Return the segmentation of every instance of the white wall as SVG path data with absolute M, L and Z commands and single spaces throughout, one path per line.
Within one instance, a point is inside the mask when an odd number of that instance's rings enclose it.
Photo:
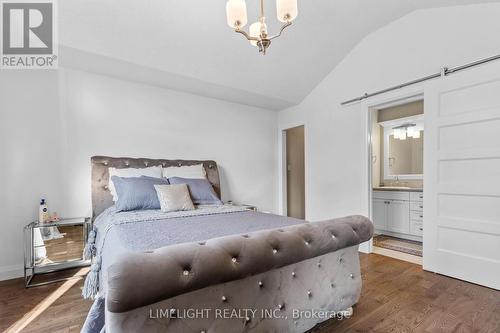
M 500 30 L 500 3 L 425 10 L 414 12 L 367 36 L 314 90 L 300 105 L 280 112 L 279 126 L 303 121 L 306 125 L 306 218 L 315 220 L 350 214 L 368 214 L 368 177 L 367 173 L 366 132 L 367 118 L 359 103 L 344 107 L 340 106 L 341 101 L 440 71 L 441 66 L 455 66 L 500 53 L 498 34 Z
M 61 180 L 59 176 L 61 170 L 60 121 L 58 110 L 58 81 L 56 72 L 40 71 L 1 71 L 0 76 L 0 263 L 0 279 L 16 276 L 22 271 L 23 248 L 22 237 L 23 226 L 32 221 L 38 214 L 37 203 L 42 196 L 54 202 L 60 202 L 62 198 L 60 191 Z
M 271 111 L 197 96 L 74 70 L 61 69 L 57 72 L 37 71 L 29 72 L 13 71 L 0 73 L 0 139 L 0 223 L 2 230 L 0 237 L 0 279 L 19 274 L 22 262 L 22 227 L 37 216 L 37 205 L 40 197 L 48 198 L 49 208 L 63 216 L 91 216 L 90 169 L 90 156 L 97 155 L 183 159 L 214 159 L 220 167 L 223 199 L 254 204 L 263 210 L 276 211 L 276 168 L 277 114 Z

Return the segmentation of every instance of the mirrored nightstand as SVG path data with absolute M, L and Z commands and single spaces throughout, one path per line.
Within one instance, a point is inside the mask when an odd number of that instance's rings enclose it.
M 61 221 L 45 223 L 33 222 L 25 226 L 24 231 L 24 270 L 25 284 L 26 288 L 37 286 L 69 279 L 70 277 L 50 279 L 39 282 L 33 281 L 36 276 L 55 272 L 77 267 L 90 266 L 90 259 L 83 256 L 84 247 L 87 241 L 88 233 L 91 229 L 91 218 L 73 218 L 71 219 L 61 219 Z

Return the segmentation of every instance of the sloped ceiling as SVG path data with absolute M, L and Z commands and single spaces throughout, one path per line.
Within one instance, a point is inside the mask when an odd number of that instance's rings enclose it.
M 280 110 L 300 103 L 325 76 L 337 65 L 362 38 L 381 27 L 417 9 L 499 1 L 461 0 L 299 0 L 299 16 L 292 26 L 279 38 L 274 40 L 267 55 L 263 56 L 240 35 L 234 33 L 225 23 L 225 0 L 73 0 L 59 2 L 59 30 L 61 66 L 86 70 L 220 99 L 275 110 Z M 266 0 L 266 6 L 268 27 L 272 33 L 280 28 L 276 19 L 275 0 Z M 249 23 L 257 21 L 259 0 L 247 0 Z

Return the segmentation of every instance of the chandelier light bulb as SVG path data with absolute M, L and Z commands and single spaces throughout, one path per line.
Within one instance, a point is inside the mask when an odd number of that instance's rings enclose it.
M 279 21 L 284 23 L 293 21 L 297 16 L 298 14 L 298 9 L 297 0 L 278 0 L 276 1 L 277 11 L 277 17 Z
M 227 23 L 230 27 L 234 29 L 238 29 L 244 27 L 247 23 L 247 11 L 246 4 L 245 0 L 228 0 L 226 4 Z
M 249 33 L 250 37 L 260 38 L 261 32 L 261 27 L 263 23 L 263 28 L 266 33 L 267 33 L 267 27 L 265 23 L 258 22 L 254 22 L 256 23 L 251 24 L 249 28 Z M 250 40 L 250 42 L 253 46 L 257 46 L 257 41 L 253 40 Z

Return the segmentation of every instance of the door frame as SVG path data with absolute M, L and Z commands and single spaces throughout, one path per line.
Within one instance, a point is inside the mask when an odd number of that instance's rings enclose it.
M 366 135 L 365 140 L 366 144 L 365 148 L 365 165 L 367 177 L 367 186 L 366 195 L 368 211 L 368 216 L 372 221 L 373 217 L 373 207 L 372 203 L 373 197 L 373 187 L 372 140 L 372 129 L 373 109 L 392 107 L 420 100 L 425 100 L 423 84 L 418 84 L 411 87 L 407 87 L 370 98 L 361 102 L 361 111 L 365 117 Z M 366 242 L 361 244 L 360 245 L 360 251 L 366 253 L 373 253 L 373 238 Z
M 287 184 L 286 141 L 286 130 L 297 127 L 304 126 L 304 171 L 305 175 L 304 192 L 305 218 L 308 219 L 308 203 L 307 186 L 308 180 L 307 173 L 308 169 L 307 156 L 307 127 L 304 121 L 300 120 L 294 122 L 290 122 L 279 126 L 278 131 L 278 182 L 278 214 L 286 216 L 287 214 Z

